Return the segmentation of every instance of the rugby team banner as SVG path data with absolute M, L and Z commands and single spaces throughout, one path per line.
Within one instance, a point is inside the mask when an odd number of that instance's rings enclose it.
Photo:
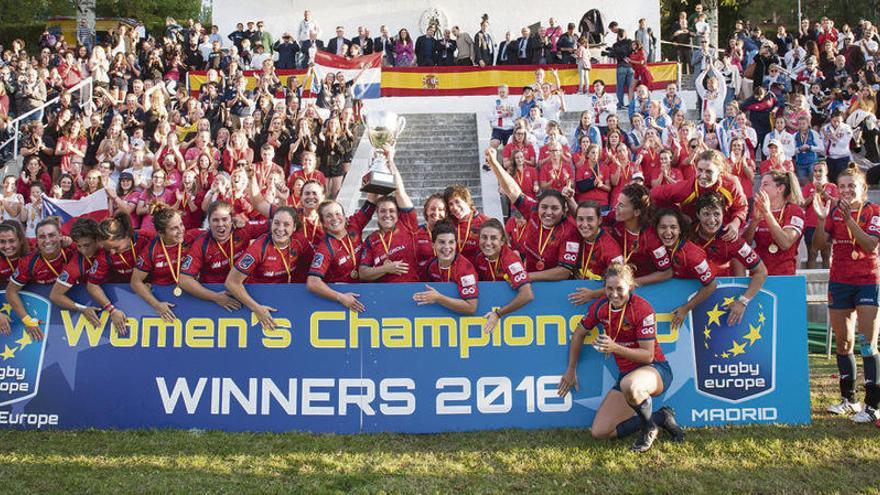
M 12 315 L 12 334 L 0 338 L 0 428 L 193 428 L 235 431 L 392 432 L 430 432 L 508 428 L 587 427 L 618 374 L 615 363 L 589 346 L 599 330 L 588 337 L 578 370 L 580 391 L 564 398 L 557 397 L 556 386 L 567 365 L 568 339 L 587 307 L 569 305 L 566 296 L 577 287 L 598 282 L 534 283 L 535 300 L 514 315 L 508 315 L 494 333 L 483 334 L 481 316 L 462 317 L 437 306 L 416 306 L 411 297 L 423 284 L 359 284 L 356 289 L 367 309 L 359 315 L 309 293 L 303 285 L 250 285 L 249 290 L 257 301 L 278 308 L 276 330 L 264 330 L 250 310 L 228 312 L 211 303 L 172 295 L 169 287 L 153 287 L 158 298 L 175 303 L 176 322 L 165 323 L 125 285 L 107 285 L 104 290 L 129 317 L 129 335 L 116 335 L 105 313 L 95 328 L 79 314 L 58 310 L 47 301 L 48 287 L 21 292 L 29 314 L 45 322 L 45 340 L 34 342 L 6 303 L 1 311 Z M 803 424 L 810 422 L 805 295 L 803 277 L 770 277 L 737 326 L 727 326 L 727 305 L 745 290 L 747 279 L 721 279 L 716 293 L 696 308 L 680 329 L 670 327 L 671 311 L 699 287 L 695 281 L 674 281 L 638 289 L 657 311 L 658 338 L 675 374 L 672 383 L 657 402 L 673 406 L 681 423 L 690 426 L 769 423 Z M 478 316 L 509 301 L 514 294 L 505 282 L 480 283 Z M 87 301 L 84 289 L 77 287 L 70 294 L 79 301 Z M 436 284 L 439 291 L 454 295 L 453 284 Z
M 535 83 L 535 70 L 542 67 L 547 71 L 547 80 L 553 81 L 549 66 L 529 65 L 518 65 L 483 67 L 448 66 L 426 67 L 378 67 L 377 54 L 347 60 L 330 54 L 320 53 L 315 66 L 320 74 L 337 69 L 345 73 L 348 81 L 359 71 L 363 63 L 369 70 L 362 76 L 365 98 L 378 97 L 379 88 L 382 97 L 417 96 L 475 96 L 496 94 L 499 84 L 509 84 L 512 94 L 521 94 L 521 87 Z M 665 89 L 669 83 L 677 82 L 678 68 L 675 62 L 648 63 L 653 79 L 650 90 Z M 595 64 L 590 75 L 591 82 L 601 78 L 606 84 L 608 92 L 614 92 L 616 83 L 616 67 L 612 64 Z M 573 94 L 578 88 L 578 77 L 576 65 L 556 66 L 565 93 Z M 312 88 L 313 80 L 306 70 L 276 70 L 276 74 L 286 87 L 288 77 L 296 76 L 306 88 Z M 190 90 L 193 96 L 198 96 L 201 88 L 207 81 L 207 71 L 190 71 L 188 77 Z M 248 89 L 256 87 L 256 71 L 245 71 L 248 81 Z

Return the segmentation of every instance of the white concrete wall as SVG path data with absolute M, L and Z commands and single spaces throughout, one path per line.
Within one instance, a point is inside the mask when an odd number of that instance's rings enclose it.
M 359 0 L 330 0 L 319 2 L 302 2 L 290 0 L 263 0 L 256 2 L 245 2 L 238 0 L 213 0 L 213 19 L 224 36 L 234 30 L 236 22 L 264 20 L 268 31 L 277 38 L 286 30 L 293 32 L 301 21 L 304 8 L 310 9 L 323 30 L 322 37 L 325 41 L 335 35 L 335 26 L 345 26 L 347 37 L 355 36 L 357 26 L 367 26 L 373 37 L 378 36 L 379 26 L 385 23 L 394 34 L 402 27 L 406 27 L 414 38 L 421 34 L 418 25 L 423 12 L 432 7 L 440 8 L 446 15 L 450 26 L 459 25 L 463 30 L 472 34 L 479 30 L 480 17 L 484 13 L 489 14 L 491 33 L 497 42 L 503 39 L 505 30 L 511 30 L 514 38 L 518 37 L 521 27 L 539 22 L 546 26 L 551 15 L 564 29 L 568 22 L 578 23 L 585 12 L 593 8 L 599 8 L 606 25 L 615 20 L 630 33 L 636 29 L 639 18 L 645 18 L 656 34 L 660 32 L 660 15 L 659 0 L 593 0 L 589 2 L 566 0 L 545 3 L 521 0 L 491 0 L 480 2 L 469 0 L 386 0 L 375 2 Z

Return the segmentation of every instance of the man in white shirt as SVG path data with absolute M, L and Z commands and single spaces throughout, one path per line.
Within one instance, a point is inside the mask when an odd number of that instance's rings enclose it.
M 304 10 L 304 19 L 301 21 L 297 30 L 297 39 L 300 43 L 309 39 L 309 32 L 314 31 L 319 38 L 321 35 L 321 29 L 317 21 L 312 18 L 312 12 L 309 10 Z
M 490 143 L 491 147 L 497 150 L 506 145 L 512 135 L 515 122 L 515 120 L 519 115 L 518 105 L 509 98 L 509 88 L 507 84 L 503 84 L 498 87 L 498 93 L 492 109 L 488 114 L 488 118 L 492 131 Z M 485 165 L 483 170 L 490 170 Z

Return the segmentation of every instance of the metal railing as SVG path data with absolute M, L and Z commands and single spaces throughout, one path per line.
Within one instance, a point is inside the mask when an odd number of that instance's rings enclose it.
M 43 112 L 48 108 L 58 103 L 61 95 L 49 100 L 42 105 L 16 117 L 13 121 L 8 124 L 11 129 L 12 136 L 4 142 L 0 144 L 0 156 L 8 146 L 12 145 L 12 159 L 19 157 L 19 144 L 23 136 L 22 127 L 31 121 L 30 117 L 35 114 Z M 68 90 L 72 94 L 79 97 L 80 107 L 84 109 L 92 103 L 94 85 L 91 77 L 83 80 L 79 83 Z

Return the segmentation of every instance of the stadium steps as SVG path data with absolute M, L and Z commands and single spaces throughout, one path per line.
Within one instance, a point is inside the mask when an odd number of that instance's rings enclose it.
M 421 219 L 421 211 L 425 199 L 433 193 L 442 191 L 449 185 L 462 184 L 470 188 L 476 208 L 482 210 L 482 195 L 480 187 L 480 163 L 478 147 L 476 114 L 470 113 L 427 113 L 425 114 L 402 114 L 406 119 L 406 127 L 399 137 L 396 146 L 396 156 L 395 160 L 403 178 L 408 193 L 411 197 Z M 365 234 L 377 229 L 375 217 L 365 229 Z

